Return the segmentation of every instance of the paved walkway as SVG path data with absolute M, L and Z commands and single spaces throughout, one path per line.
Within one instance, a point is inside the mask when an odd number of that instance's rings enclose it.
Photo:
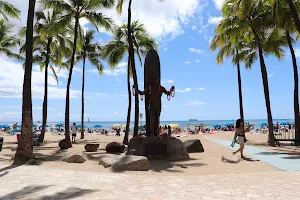
M 292 172 L 295 171 L 300 171 L 300 158 L 298 157 L 292 156 L 274 151 L 268 150 L 262 148 L 254 147 L 256 146 L 245 145 L 244 153 L 247 155 L 273 166 L 281 170 L 286 171 Z M 209 141 L 214 142 L 226 147 L 231 148 L 231 145 L 230 147 L 232 141 L 221 139 L 211 138 L 207 138 Z M 240 145 L 236 144 L 235 145 L 234 149 L 238 149 Z
M 183 200 L 187 199 L 204 200 L 271 200 L 300 199 L 300 172 L 282 172 L 235 175 L 185 176 L 184 174 L 176 173 L 172 176 L 163 175 L 159 173 L 155 176 L 130 175 L 119 173 L 101 173 L 93 172 L 73 171 L 35 166 L 23 166 L 7 170 L 0 169 L 0 200 L 18 200 L 22 199 L 43 200 L 53 199 L 54 200 L 62 199 L 105 200 L 128 200 L 153 200 Z

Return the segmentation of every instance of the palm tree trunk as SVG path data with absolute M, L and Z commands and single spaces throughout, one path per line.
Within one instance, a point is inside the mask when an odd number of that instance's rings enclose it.
M 131 96 L 130 79 L 130 59 L 128 56 L 128 66 L 127 77 L 128 93 L 128 108 L 127 115 L 126 128 L 124 137 L 123 142 L 123 144 L 127 145 L 128 143 L 130 127 L 131 108 Z
M 240 114 L 240 119 L 243 120 L 244 120 L 243 104 L 242 86 L 241 79 L 240 64 L 238 61 L 237 65 L 238 81 L 239 98 Z M 237 53 L 238 55 L 238 52 Z
M 84 55 L 83 60 L 83 68 L 82 83 L 82 106 L 81 121 L 81 139 L 84 139 L 84 95 L 85 79 L 85 68 L 86 58 Z
M 260 41 L 259 37 L 255 31 L 254 32 L 255 38 L 257 46 L 258 46 L 260 62 L 262 78 L 263 82 L 264 91 L 266 107 L 267 111 L 268 123 L 269 134 L 268 135 L 268 145 L 273 146 L 275 146 L 275 139 L 273 131 L 273 122 L 271 109 L 270 102 L 269 89 L 268 82 L 268 78 L 267 71 L 264 59 Z
M 294 20 L 294 22 L 299 33 L 300 33 L 300 22 L 298 14 L 294 4 L 292 0 L 287 0 L 287 2 L 289 6 L 292 16 Z
M 70 136 L 69 118 L 70 96 L 70 87 L 72 75 L 72 73 L 74 65 L 76 51 L 77 41 L 77 36 L 79 24 L 79 13 L 76 17 L 75 24 L 74 37 L 73 46 L 73 50 L 71 59 L 71 63 L 69 71 L 68 81 L 67 83 L 66 100 L 65 117 L 65 138 L 69 143 L 69 147 L 72 147 Z
M 130 59 L 133 76 L 134 85 L 137 90 L 138 90 L 138 82 L 136 70 L 135 63 L 134 54 L 134 50 L 132 38 L 131 27 L 131 8 L 132 0 L 129 0 L 128 11 L 128 23 L 127 28 L 128 26 L 128 35 L 129 53 L 129 57 Z M 138 95 L 135 95 L 135 113 L 134 128 L 134 132 L 133 136 L 136 137 L 138 132 L 139 116 L 139 99 Z
M 29 0 L 28 16 L 27 20 L 26 41 L 26 54 L 25 69 L 23 87 L 22 111 L 22 122 L 21 135 L 17 150 L 15 156 L 13 164 L 17 165 L 26 163 L 30 159 L 34 158 L 33 149 L 33 144 L 32 121 L 33 123 L 32 114 L 32 98 L 31 83 L 32 73 L 33 51 L 33 24 L 34 18 L 35 6 L 36 0 Z
M 48 68 L 50 56 L 50 47 L 52 40 L 50 37 L 47 42 L 47 52 L 46 56 L 45 71 L 45 79 L 44 92 L 43 109 L 43 116 L 42 127 L 42 131 L 39 137 L 39 142 L 42 143 L 43 143 L 46 130 L 47 116 L 47 107 L 48 89 Z
M 297 63 L 295 53 L 292 44 L 290 35 L 288 31 L 286 31 L 286 34 L 287 40 L 292 57 L 293 66 L 294 74 L 294 110 L 295 128 L 295 133 L 296 145 L 300 145 L 300 126 L 299 107 L 299 89 L 298 72 Z

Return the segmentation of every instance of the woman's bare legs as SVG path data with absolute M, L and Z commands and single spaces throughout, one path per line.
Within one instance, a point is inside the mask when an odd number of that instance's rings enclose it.
M 239 152 L 241 153 L 241 158 L 245 159 L 243 158 L 245 158 L 243 154 L 244 146 L 244 144 L 240 144 L 240 147 L 237 151 L 233 152 L 234 155 Z

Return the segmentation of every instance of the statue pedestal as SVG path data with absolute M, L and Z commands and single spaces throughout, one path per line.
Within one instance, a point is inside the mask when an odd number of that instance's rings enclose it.
M 151 136 L 149 137 L 135 137 L 131 139 L 128 145 L 128 150 L 126 154 L 128 155 L 145 156 L 149 159 L 158 159 L 158 160 L 162 159 L 175 161 L 180 160 L 184 160 L 189 159 L 189 157 L 188 153 L 181 140 L 174 138 L 169 138 L 161 139 L 157 137 Z

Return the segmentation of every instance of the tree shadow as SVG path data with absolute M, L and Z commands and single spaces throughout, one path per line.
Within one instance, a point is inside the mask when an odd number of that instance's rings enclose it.
M 150 160 L 149 162 L 150 166 L 150 170 L 156 172 L 161 172 L 165 171 L 170 172 L 184 172 L 184 170 L 190 167 L 199 167 L 204 166 L 207 164 L 198 162 L 188 163 L 186 163 L 192 160 L 190 160 L 177 162 L 173 161 L 161 160 Z M 197 159 L 192 159 L 195 160 Z
M 290 156 L 286 157 L 283 157 L 283 159 L 292 159 L 290 160 L 296 159 L 300 159 L 300 156 Z
M 19 167 L 19 165 L 11 165 L 7 166 L 3 168 L 0 169 L 0 172 L 3 172 L 8 171 L 15 168 Z
M 11 193 L 4 196 L 0 197 L 0 200 L 15 199 L 13 200 L 24 199 L 24 196 L 33 195 L 31 194 L 37 193 L 51 186 L 52 185 L 47 185 L 43 186 L 28 186 L 21 189 L 17 191 Z
M 284 155 L 284 153 L 274 152 L 259 152 L 261 153 L 256 153 L 256 155 Z
M 45 200 L 51 200 L 56 199 L 54 200 L 63 199 L 61 200 L 68 199 L 74 199 L 72 198 L 83 196 L 89 193 L 95 192 L 96 190 L 78 188 L 76 187 L 72 187 L 60 192 L 58 192 L 52 195 L 47 195 L 38 197 L 35 195 L 41 194 L 41 191 L 47 189 L 47 188 L 53 186 L 51 185 L 38 186 L 32 185 L 34 186 L 28 186 L 23 188 L 19 190 L 6 195 L 2 197 L 0 197 L 0 200 L 14 199 L 15 200 L 27 198 L 31 199 L 30 197 L 34 195 L 36 199 Z
M 73 187 L 71 188 L 69 188 L 61 192 L 59 192 L 53 195 L 40 197 L 39 199 L 42 200 L 59 200 L 59 199 L 63 200 L 68 199 L 72 199 L 76 197 L 84 196 L 85 195 L 96 191 L 97 190 L 85 189 Z
M 1 172 L 0 177 L 1 177 L 6 175 L 10 172 L 6 171 L 2 173 Z

